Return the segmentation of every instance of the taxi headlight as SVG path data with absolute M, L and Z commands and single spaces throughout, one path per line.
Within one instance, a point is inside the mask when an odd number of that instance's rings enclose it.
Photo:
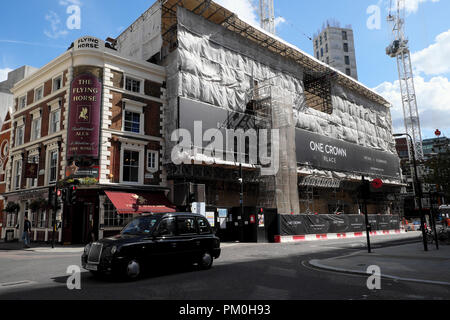
M 87 244 L 89 245 L 86 245 L 84 249 L 84 253 L 87 255 L 88 254 L 91 247 L 91 244 Z
M 111 254 L 114 255 L 117 251 L 117 246 L 113 246 L 111 249 Z

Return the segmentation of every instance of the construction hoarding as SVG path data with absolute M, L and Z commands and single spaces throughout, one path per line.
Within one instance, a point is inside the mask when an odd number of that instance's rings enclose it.
M 280 236 L 304 235 L 313 234 L 341 233 L 352 232 L 362 232 L 366 230 L 365 225 L 365 219 L 364 215 L 336 215 L 323 214 L 319 215 L 279 215 Z M 369 222 L 373 231 L 380 230 L 396 230 L 400 229 L 400 220 L 399 216 L 393 215 L 369 215 Z

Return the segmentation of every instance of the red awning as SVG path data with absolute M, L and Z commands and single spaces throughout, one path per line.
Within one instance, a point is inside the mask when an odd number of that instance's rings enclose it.
M 163 213 L 176 212 L 175 208 L 166 197 L 163 192 L 140 192 L 132 193 L 109 191 L 104 191 L 113 204 L 119 214 L 130 214 L 153 213 Z

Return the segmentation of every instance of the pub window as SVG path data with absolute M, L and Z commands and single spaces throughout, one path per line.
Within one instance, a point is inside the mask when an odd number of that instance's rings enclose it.
M 46 228 L 47 224 L 45 223 L 47 222 L 46 215 L 46 211 L 41 209 L 41 210 L 38 211 L 38 218 L 39 216 L 38 223 L 38 228 Z
M 37 177 L 35 178 L 28 178 L 29 183 L 29 187 L 37 187 Z M 37 156 L 33 156 L 29 158 L 29 163 L 38 164 L 39 162 L 39 157 Z
M 50 134 L 60 131 L 60 111 L 59 109 L 52 112 L 51 111 L 50 118 Z
M 40 118 L 33 119 L 32 123 L 31 134 L 31 141 L 33 141 L 39 139 L 41 136 L 41 118 L 39 117 Z
M 44 86 L 42 84 L 42 86 L 36 89 L 35 90 L 35 102 L 41 100 L 43 97 L 44 90 Z
M 141 114 L 139 113 L 129 111 L 125 111 L 124 126 L 124 131 L 135 133 L 140 133 L 141 123 L 140 125 L 141 118 Z
M 14 163 L 14 169 L 15 167 L 14 174 L 14 190 L 16 190 L 20 189 L 21 185 L 22 167 L 22 160 L 16 160 Z
M 106 199 L 104 203 L 104 223 L 105 227 L 124 227 L 128 222 L 132 220 L 134 216 L 130 214 L 118 214 L 116 209 L 112 203 L 109 199 Z
M 123 176 L 122 181 L 127 182 L 139 183 L 139 163 L 140 153 L 139 151 L 125 150 L 123 152 Z
M 19 110 L 25 108 L 26 106 L 27 100 L 27 96 L 25 95 L 21 97 L 20 97 L 18 101 L 18 108 Z
M 18 146 L 22 145 L 24 142 L 24 125 L 23 125 L 16 128 L 16 134 L 15 145 Z
M 49 166 L 49 183 L 51 183 L 56 182 L 57 178 L 57 174 L 58 158 L 58 150 L 52 150 L 54 151 L 50 151 Z
M 52 90 L 53 92 L 57 91 L 62 88 L 62 76 L 59 76 L 53 79 L 53 86 Z
M 125 77 L 125 88 L 128 92 L 129 91 L 137 93 L 141 93 L 141 82 L 143 81 L 133 78 L 129 77 Z
M 153 172 L 158 170 L 159 168 L 159 161 L 158 163 L 159 152 L 155 151 L 148 151 L 147 154 L 147 167 L 148 171 Z
M 17 214 L 13 213 L 11 213 L 7 215 L 7 222 L 6 226 L 9 227 L 15 227 L 15 224 L 17 220 Z

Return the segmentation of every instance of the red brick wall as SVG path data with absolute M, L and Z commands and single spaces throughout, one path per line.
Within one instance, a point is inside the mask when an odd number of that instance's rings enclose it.
M 34 101 L 34 90 L 30 90 L 29 92 L 28 90 L 27 97 L 27 106 L 32 104 Z
M 44 83 L 44 97 L 50 95 L 52 92 L 52 79 L 48 80 Z
M 127 99 L 137 101 L 146 104 L 144 108 L 144 132 L 146 136 L 161 137 L 161 104 L 142 97 L 136 97 L 131 94 L 112 91 L 112 99 L 110 99 L 112 106 L 112 115 L 110 119 L 112 123 L 110 129 L 122 131 L 122 99 Z M 111 164 L 108 168 L 113 176 L 112 183 L 120 183 L 120 143 L 113 134 L 110 151 L 111 155 L 109 158 Z M 145 94 L 160 98 L 161 94 L 161 85 L 147 80 L 145 82 Z M 147 167 L 147 150 L 152 150 L 161 152 L 161 147 L 159 142 L 150 142 L 146 147 L 144 157 L 145 174 L 148 174 Z M 113 87 L 122 88 L 123 84 L 123 74 L 116 71 L 112 71 L 113 75 Z M 153 179 L 144 179 L 144 183 L 148 185 L 159 185 L 161 181 L 160 172 L 153 173 Z

